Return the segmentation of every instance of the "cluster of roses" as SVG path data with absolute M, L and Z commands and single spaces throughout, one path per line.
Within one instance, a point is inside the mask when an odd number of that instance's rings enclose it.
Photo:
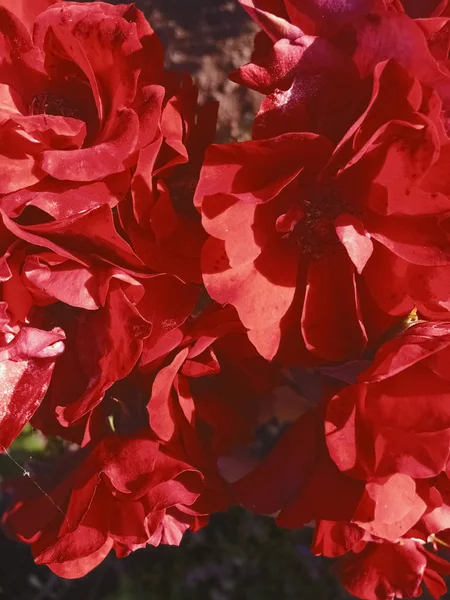
M 31 545 L 35 560 L 64 577 L 80 577 L 100 563 L 112 549 L 121 557 L 148 544 L 178 544 L 185 531 L 204 527 L 210 514 L 239 503 L 259 513 L 275 516 L 279 526 L 293 528 L 315 522 L 314 553 L 335 557 L 345 588 L 362 599 L 381 600 L 421 595 L 424 583 L 435 599 L 443 595 L 450 565 L 438 551 L 450 545 L 450 8 L 446 0 L 239 0 L 259 26 L 251 62 L 232 75 L 233 80 L 265 95 L 249 141 L 214 146 L 217 104 L 197 105 L 197 90 L 188 76 L 164 71 L 162 44 L 135 5 L 0 0 L 0 445 L 5 451 L 27 423 L 62 440 L 60 456 L 30 466 L 31 477 L 18 477 L 3 484 L 12 501 L 2 520 L 6 532 Z M 262 439 L 267 421 L 287 430 L 270 451 Z

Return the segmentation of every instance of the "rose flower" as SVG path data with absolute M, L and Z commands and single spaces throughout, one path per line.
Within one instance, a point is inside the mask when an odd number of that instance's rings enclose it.
M 110 387 L 130 373 L 140 357 L 144 340 L 152 331 L 152 339 L 155 343 L 161 333 L 179 325 L 192 313 L 199 291 L 170 275 L 149 275 L 128 244 L 116 232 L 110 207 L 103 206 L 75 217 L 38 225 L 22 226 L 4 216 L 0 226 L 0 255 L 5 272 L 0 281 L 0 297 L 8 304 L 13 326 L 26 324 L 45 330 L 59 327 L 66 333 L 65 352 L 58 358 L 45 401 L 34 418 L 34 424 L 48 435 L 57 435 L 81 443 L 95 434 L 90 429 L 91 416 L 101 416 L 103 412 L 92 414 Z M 166 301 L 168 294 L 174 297 L 170 307 Z M 164 320 L 165 330 L 160 326 Z
M 256 36 L 252 60 L 231 75 L 231 79 L 265 95 L 253 127 L 254 136 L 260 138 L 270 137 L 289 131 L 308 131 L 322 134 L 337 142 L 345 133 L 346 129 L 365 109 L 376 64 L 391 59 L 397 61 L 413 77 L 436 91 L 441 98 L 444 112 L 450 111 L 450 77 L 446 61 L 449 53 L 449 26 L 444 3 L 437 4 L 436 0 L 404 1 L 404 8 L 398 0 L 367 0 L 330 2 L 319 0 L 298 1 L 294 0 L 240 0 L 243 7 L 263 30 Z M 413 20 L 409 16 L 432 17 Z M 420 7 L 420 16 L 413 6 Z
M 157 84 L 161 76 L 163 56 L 159 41 L 143 15 L 132 5 L 113 6 L 105 3 L 84 4 L 68 2 L 55 4 L 37 16 L 32 31 L 32 37 L 18 17 L 0 4 L 0 186 L 0 208 L 11 217 L 16 217 L 28 206 L 34 206 L 57 219 L 80 213 L 103 204 L 113 206 L 125 196 L 130 180 L 130 168 L 136 164 L 140 150 L 152 143 L 160 134 L 159 126 L 164 89 Z
M 226 484 L 217 476 L 205 477 L 179 454 L 173 455 L 168 448 L 162 448 L 145 431 L 129 436 L 112 435 L 104 438 L 96 445 L 66 455 L 50 469 L 44 469 L 41 476 L 37 478 L 41 490 L 29 479 L 10 480 L 6 486 L 13 499 L 12 505 L 3 516 L 3 525 L 9 534 L 31 545 L 34 558 L 38 564 L 45 564 L 57 575 L 68 578 L 81 577 L 97 566 L 113 548 L 119 558 L 149 544 L 155 546 L 162 544 L 178 545 L 184 532 L 190 528 L 194 530 L 203 525 L 209 513 L 226 508 L 228 502 Z
M 202 222 L 210 237 L 203 249 L 203 277 L 208 292 L 218 302 L 235 306 L 251 340 L 263 356 L 299 362 L 306 360 L 305 348 L 319 359 L 338 361 L 357 357 L 369 343 L 375 342 L 398 318 L 406 315 L 416 306 L 425 314 L 437 319 L 449 309 L 448 271 L 450 263 L 450 248 L 445 215 L 450 209 L 450 199 L 433 188 L 436 173 L 445 166 L 439 160 L 441 123 L 438 99 L 393 61 L 376 67 L 372 97 L 366 110 L 336 148 L 324 137 L 306 133 L 284 134 L 275 138 L 209 147 L 196 194 L 196 202 L 202 213 Z M 395 102 L 390 92 L 396 88 Z

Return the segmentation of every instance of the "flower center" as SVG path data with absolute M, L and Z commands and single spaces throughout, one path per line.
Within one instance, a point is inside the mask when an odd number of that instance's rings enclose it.
M 352 212 L 334 188 L 326 188 L 318 193 L 304 199 L 298 204 L 292 205 L 285 214 L 281 215 L 277 220 L 276 229 L 284 234 L 283 237 L 295 240 L 303 255 L 313 259 L 317 259 L 334 247 L 338 246 L 340 242 L 335 229 L 335 219 L 343 213 Z
M 51 93 L 41 93 L 35 96 L 32 101 L 29 110 L 29 115 L 39 115 L 43 114 L 57 116 L 69 117 L 83 120 L 79 111 L 66 100 L 66 99 Z

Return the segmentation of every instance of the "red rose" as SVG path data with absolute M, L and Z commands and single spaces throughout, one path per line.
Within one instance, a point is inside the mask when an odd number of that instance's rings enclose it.
M 87 431 L 91 415 L 110 387 L 130 373 L 141 356 L 144 338 L 152 334 L 152 344 L 165 332 L 181 324 L 191 313 L 198 297 L 198 290 L 169 275 L 151 276 L 142 271 L 142 264 L 125 241 L 117 234 L 109 207 L 104 206 L 74 218 L 32 226 L 20 226 L 3 215 L 4 232 L 1 242 L 5 244 L 3 264 L 6 271 L 0 286 L 2 297 L 9 303 L 14 323 L 27 322 L 42 329 L 60 326 L 66 332 L 66 351 L 57 363 L 45 402 L 34 418 L 34 423 L 47 434 L 60 435 L 79 442 L 86 442 L 92 434 Z M 171 295 L 171 304 L 166 303 Z M 74 427 L 73 431 L 62 430 Z
M 164 90 L 157 84 L 161 76 L 162 54 L 159 42 L 143 15 L 132 5 L 113 6 L 101 3 L 83 4 L 68 2 L 53 5 L 37 16 L 33 29 L 33 39 L 15 14 L 0 6 L 0 126 L 2 141 L 0 148 L 0 206 L 11 218 L 19 215 L 26 206 L 36 206 L 57 219 L 80 213 L 103 204 L 114 205 L 125 196 L 129 183 L 130 168 L 136 164 L 139 151 L 153 143 L 160 135 L 159 123 Z
M 449 51 L 448 19 L 441 17 L 414 21 L 406 15 L 397 0 L 392 4 L 377 0 L 343 0 L 338 2 L 311 0 L 302 3 L 292 0 L 265 2 L 258 0 L 243 0 L 242 5 L 264 30 L 256 38 L 252 61 L 230 76 L 234 81 L 266 94 L 254 124 L 254 134 L 258 137 L 268 137 L 290 131 L 308 131 L 324 134 L 335 142 L 344 134 L 346 126 L 363 112 L 372 75 L 377 64 L 390 59 L 395 60 L 422 83 L 434 89 L 440 95 L 446 112 L 450 106 L 450 79 L 446 62 Z
M 326 415 L 327 444 L 332 458 L 340 470 L 359 478 L 382 477 L 401 472 L 414 478 L 427 478 L 436 476 L 445 470 L 449 458 L 450 438 L 450 384 L 445 366 L 449 358 L 450 328 L 449 323 L 437 324 L 423 324 L 413 326 L 400 336 L 384 344 L 379 350 L 371 367 L 358 377 L 359 383 L 343 390 L 330 401 Z
M 376 341 L 396 317 L 408 314 L 415 305 L 430 316 L 439 317 L 448 310 L 448 276 L 450 249 L 444 216 L 450 206 L 448 197 L 431 191 L 434 179 L 433 169 L 439 155 L 439 112 L 432 109 L 435 99 L 400 67 L 392 62 L 377 66 L 372 98 L 367 109 L 336 148 L 324 137 L 306 133 L 287 134 L 271 139 L 209 147 L 196 194 L 196 201 L 202 212 L 202 222 L 210 237 L 203 249 L 204 282 L 209 293 L 218 303 L 234 305 L 253 342 L 261 354 L 269 359 L 277 355 L 285 360 L 302 361 L 301 336 L 307 349 L 321 359 L 344 360 L 357 356 L 366 346 L 367 340 Z M 396 102 L 390 95 L 394 86 L 396 90 Z
M 255 52 L 252 63 L 240 68 L 237 72 L 231 75 L 231 79 L 267 95 L 262 102 L 253 125 L 253 137 L 257 139 L 270 137 L 292 131 L 308 131 L 324 135 L 334 142 L 338 142 L 350 126 L 363 111 L 367 103 L 369 90 L 368 82 L 362 79 L 352 58 L 326 39 L 304 35 L 291 39 L 279 39 L 260 52 Z
M 178 545 L 184 532 L 191 527 L 198 527 L 198 517 L 226 507 L 226 486 L 217 478 L 205 479 L 203 475 L 180 457 L 173 455 L 144 433 L 132 436 L 107 436 L 88 453 L 81 451 L 64 458 L 54 471 L 37 480 L 48 496 L 43 495 L 30 480 L 10 481 L 7 488 L 14 498 L 13 504 L 4 515 L 3 523 L 9 533 L 30 544 L 37 564 L 47 564 L 57 575 L 69 578 L 82 577 L 100 563 L 113 548 L 119 558 L 147 545 L 172 544 Z
M 415 541 L 409 540 L 404 540 L 400 543 L 395 544 L 387 543 L 374 543 L 362 544 L 362 548 L 357 553 L 346 556 L 339 564 L 339 574 L 347 591 L 364 600 L 375 600 L 414 597 L 421 596 L 424 583 L 432 596 L 437 599 L 447 591 L 446 585 L 440 574 L 445 575 L 450 574 L 450 563 L 427 551 Z

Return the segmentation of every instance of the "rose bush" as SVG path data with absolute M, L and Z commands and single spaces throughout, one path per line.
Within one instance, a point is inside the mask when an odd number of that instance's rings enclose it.
M 264 94 L 250 141 L 214 145 L 218 104 L 198 105 L 198 92 L 189 75 L 165 72 L 161 42 L 136 6 L 46 1 L 29 3 L 0 0 L 0 445 L 5 452 L 28 422 L 49 438 L 58 436 L 60 453 L 29 464 L 27 476 L 3 482 L 10 501 L 2 520 L 6 533 L 30 545 L 36 562 L 69 579 L 84 576 L 113 550 L 119 558 L 147 545 L 179 544 L 184 533 L 204 527 L 212 513 L 238 503 L 257 513 L 272 515 L 280 527 L 295 528 L 314 522 L 313 552 L 337 559 L 337 568 L 347 591 L 367 600 L 417 597 L 426 589 L 437 599 L 444 593 L 450 566 L 441 551 L 450 544 L 450 380 L 447 371 L 450 344 L 449 7 L 446 0 L 239 0 L 259 26 L 251 62 L 230 75 L 234 81 Z

